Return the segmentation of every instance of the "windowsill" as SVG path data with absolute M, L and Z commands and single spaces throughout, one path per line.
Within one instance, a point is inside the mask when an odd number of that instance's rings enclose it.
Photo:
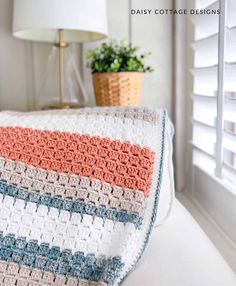
M 228 237 L 214 221 L 204 210 L 199 204 L 191 195 L 190 193 L 186 191 L 182 193 L 178 192 L 177 191 L 176 196 L 179 200 L 186 208 L 191 214 L 201 227 L 221 254 L 232 269 L 236 274 L 236 246 L 232 240 Z
M 236 185 L 232 182 L 226 179 L 227 178 L 220 179 L 216 177 L 213 171 L 211 173 L 211 170 L 206 170 L 208 169 L 204 168 L 203 167 L 196 164 L 197 167 L 199 168 L 208 175 L 219 184 L 223 187 L 229 192 L 236 196 Z

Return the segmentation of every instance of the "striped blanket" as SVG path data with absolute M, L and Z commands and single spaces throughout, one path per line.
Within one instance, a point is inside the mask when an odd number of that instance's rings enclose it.
M 161 187 L 167 118 L 166 112 L 162 110 L 157 111 L 145 108 L 91 108 L 62 111 L 48 111 L 24 113 L 4 112 L 0 113 L 0 285 L 35 286 L 43 285 L 78 286 L 119 285 L 133 269 L 144 251 L 155 220 Z

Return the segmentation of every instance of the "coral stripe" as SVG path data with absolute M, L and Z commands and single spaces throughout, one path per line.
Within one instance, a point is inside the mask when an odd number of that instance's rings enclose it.
M 121 142 L 117 140 L 111 140 L 107 138 L 92 137 L 85 135 L 72 134 L 64 132 L 53 132 L 36 130 L 28 128 L 12 127 L 0 127 L 0 156 L 13 160 L 30 164 L 38 168 L 49 170 L 53 170 L 57 172 L 71 174 L 76 174 L 80 176 L 85 176 L 98 179 L 120 187 L 143 191 L 147 195 L 149 193 L 154 160 L 154 153 L 148 148 L 142 148 L 137 145 L 133 145 L 128 142 Z

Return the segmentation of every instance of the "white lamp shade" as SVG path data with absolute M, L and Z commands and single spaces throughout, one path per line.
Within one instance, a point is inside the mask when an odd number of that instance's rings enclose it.
M 46 42 L 55 42 L 57 39 L 57 29 L 65 29 L 64 36 L 66 42 L 81 42 L 97 40 L 104 38 L 108 34 L 107 25 L 107 17 L 106 0 L 15 0 L 14 3 L 13 26 L 13 35 L 16 37 L 27 40 Z

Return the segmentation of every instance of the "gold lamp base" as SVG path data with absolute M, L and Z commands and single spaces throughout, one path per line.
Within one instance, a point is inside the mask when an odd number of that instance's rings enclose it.
M 63 29 L 59 29 L 58 31 L 59 35 L 59 42 L 54 44 L 59 50 L 59 101 L 60 99 L 59 103 L 55 104 L 53 104 L 45 108 L 46 109 L 68 109 L 79 108 L 83 107 L 81 104 L 77 103 L 69 103 L 64 101 L 65 97 L 65 77 L 64 72 L 65 74 L 64 67 L 64 51 L 68 46 L 68 45 L 64 40 L 64 31 Z
M 64 40 L 64 32 L 63 28 L 58 30 L 59 37 L 59 41 L 53 45 L 58 48 L 59 52 L 59 76 L 58 80 L 59 86 L 59 93 L 58 104 L 57 102 L 43 107 L 44 110 L 53 109 L 73 109 L 80 108 L 84 107 L 84 105 L 80 103 L 65 102 L 65 61 L 64 57 L 65 57 L 64 53 L 65 49 L 69 46 Z
M 81 104 L 73 103 L 59 103 L 57 104 L 53 104 L 46 107 L 43 109 L 73 109 L 85 107 Z

